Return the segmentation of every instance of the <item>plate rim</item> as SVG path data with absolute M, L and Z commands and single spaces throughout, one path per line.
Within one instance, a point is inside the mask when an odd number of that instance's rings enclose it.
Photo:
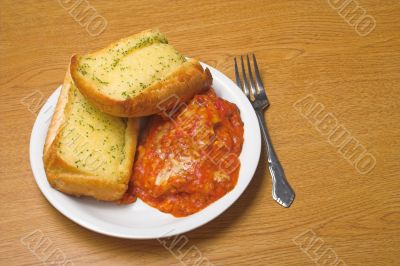
M 50 99 L 60 92 L 62 85 L 61 85 L 51 94 L 42 107 L 37 116 L 31 132 L 30 140 L 29 155 L 32 172 L 34 176 L 35 181 L 41 192 L 47 200 L 53 207 L 70 220 L 87 229 L 104 235 L 127 239 L 154 239 L 172 236 L 185 233 L 200 227 L 218 217 L 235 203 L 247 188 L 254 177 L 261 154 L 261 135 L 259 125 L 256 114 L 249 101 L 236 84 L 224 74 L 218 70 L 202 62 L 200 62 L 203 67 L 209 68 L 214 79 L 219 81 L 225 87 L 227 87 L 233 90 L 238 90 L 233 93 L 240 97 L 247 106 L 246 111 L 250 112 L 251 120 L 256 121 L 256 129 L 250 136 L 255 138 L 255 150 L 251 150 L 254 154 L 254 162 L 250 171 L 248 180 L 240 189 L 232 200 L 219 208 L 215 208 L 217 212 L 213 213 L 193 226 L 187 226 L 182 230 L 171 230 L 161 234 L 149 234 L 145 235 L 141 234 L 123 234 L 105 229 L 100 226 L 93 225 L 83 220 L 71 213 L 66 209 L 46 192 L 46 188 L 41 184 L 42 180 L 39 179 L 45 179 L 44 182 L 48 182 L 46 175 L 38 177 L 40 169 L 36 169 L 41 166 L 34 163 L 38 160 L 43 161 L 41 153 L 39 159 L 34 157 L 39 154 L 34 153 L 38 144 L 35 144 L 36 136 L 40 131 L 39 127 L 43 121 L 41 118 L 49 109 L 45 106 L 49 104 Z M 227 195 L 237 189 L 237 184 L 234 188 L 220 199 L 205 208 L 199 212 L 189 216 L 177 219 L 183 220 L 199 214 L 211 206 L 218 202 Z M 43 151 L 43 147 L 39 147 L 39 152 Z M 242 160 L 241 161 L 241 168 L 243 167 Z

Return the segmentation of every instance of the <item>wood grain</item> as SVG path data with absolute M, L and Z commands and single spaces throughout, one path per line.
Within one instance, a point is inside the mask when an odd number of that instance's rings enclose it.
M 131 1 L 88 1 L 108 23 L 103 33 L 93 37 L 61 5 L 69 1 L 8 1 L 0 0 L 0 126 L 1 132 L 0 151 L 0 202 L 0 265 L 23 265 L 50 264 L 49 251 L 42 247 L 33 252 L 20 240 L 32 233 L 40 232 L 53 249 L 58 249 L 74 265 L 94 264 L 99 265 L 180 265 L 181 261 L 156 240 L 140 241 L 117 239 L 97 234 L 83 228 L 64 217 L 49 204 L 36 186 L 29 164 L 29 139 L 39 103 L 25 104 L 26 96 L 36 91 L 45 100 L 62 81 L 70 55 L 94 50 L 117 39 L 145 29 L 157 27 L 168 36 L 171 43 L 185 55 L 197 58 L 219 69 L 233 79 L 233 57 L 248 52 L 256 52 L 271 103 L 266 118 L 275 147 L 297 196 L 291 209 L 280 208 L 271 198 L 271 184 L 264 153 L 253 181 L 239 200 L 219 218 L 185 235 L 190 240 L 184 249 L 194 246 L 214 265 L 311 265 L 324 251 L 331 249 L 344 265 L 400 265 L 400 112 L 400 2 L 395 0 L 382 1 L 362 0 L 356 1 L 376 22 L 376 28 L 369 35 L 362 37 L 328 4 L 335 1 Z M 310 94 L 326 108 L 376 159 L 376 167 L 370 172 L 361 176 L 316 128 L 293 107 L 294 103 Z M 183 265 L 193 265 L 193 261 L 184 258 Z M 323 258 L 315 263 L 321 265 L 329 265 Z M 322 249 L 316 247 L 322 242 Z

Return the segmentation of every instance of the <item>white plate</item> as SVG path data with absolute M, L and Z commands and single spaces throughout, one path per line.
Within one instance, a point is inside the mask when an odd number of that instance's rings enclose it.
M 240 157 L 241 167 L 237 184 L 233 190 L 220 199 L 199 212 L 184 218 L 176 218 L 169 214 L 161 212 L 138 199 L 134 204 L 121 206 L 88 198 L 76 198 L 62 193 L 52 188 L 48 183 L 44 169 L 42 157 L 44 144 L 48 128 L 60 91 L 61 86 L 52 94 L 39 113 L 33 128 L 30 143 L 30 158 L 33 174 L 40 189 L 49 202 L 59 211 L 71 220 L 88 229 L 110 236 L 133 239 L 149 239 L 169 236 L 183 233 L 196 228 L 212 220 L 222 213 L 236 201 L 246 188 L 251 180 L 255 171 L 260 157 L 261 141 L 259 126 L 256 115 L 250 103 L 237 86 L 228 78 L 220 72 L 204 63 L 203 66 L 209 68 L 213 77 L 213 87 L 219 96 L 237 105 L 240 110 L 242 119 L 244 123 L 244 143 Z

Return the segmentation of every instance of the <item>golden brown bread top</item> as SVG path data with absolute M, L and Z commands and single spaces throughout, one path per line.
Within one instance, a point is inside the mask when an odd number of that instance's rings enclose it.
M 164 35 L 157 31 L 148 30 L 127 38 L 122 39 L 99 51 L 83 56 L 73 56 L 71 60 L 71 75 L 76 85 L 81 92 L 91 103 L 104 112 L 117 116 L 126 117 L 139 117 L 158 113 L 157 104 L 173 94 L 180 97 L 182 101 L 188 100 L 196 94 L 201 92 L 211 85 L 212 79 L 210 72 L 203 69 L 198 61 L 193 59 L 188 61 L 170 45 Z
M 130 177 L 136 146 L 136 142 L 139 126 L 137 119 L 127 119 L 115 117 L 106 114 L 89 104 L 73 83 L 68 72 L 59 98 L 46 140 L 44 151 L 44 166 L 50 184 L 57 189 L 69 194 L 91 196 L 103 200 L 119 200 L 127 189 L 127 184 Z

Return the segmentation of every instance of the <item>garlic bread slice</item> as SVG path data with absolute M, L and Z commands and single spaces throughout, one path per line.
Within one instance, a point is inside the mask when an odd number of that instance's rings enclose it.
M 122 39 L 99 51 L 82 56 L 74 55 L 71 60 L 71 75 L 75 84 L 88 101 L 104 112 L 112 115 L 124 117 L 137 117 L 149 115 L 160 112 L 157 104 L 165 100 L 173 95 L 183 101 L 191 99 L 194 95 L 207 89 L 211 84 L 212 78 L 208 69 L 204 70 L 198 61 L 193 59 L 187 60 L 169 44 L 165 36 L 158 31 L 148 30 L 127 38 Z
M 127 189 L 128 182 L 130 178 L 134 157 L 139 126 L 138 120 L 133 118 L 128 119 L 116 117 L 103 113 L 87 101 L 73 83 L 68 72 L 65 79 L 48 132 L 44 149 L 44 166 L 49 183 L 55 188 L 65 193 L 77 196 L 90 196 L 100 200 L 113 201 L 120 199 Z

